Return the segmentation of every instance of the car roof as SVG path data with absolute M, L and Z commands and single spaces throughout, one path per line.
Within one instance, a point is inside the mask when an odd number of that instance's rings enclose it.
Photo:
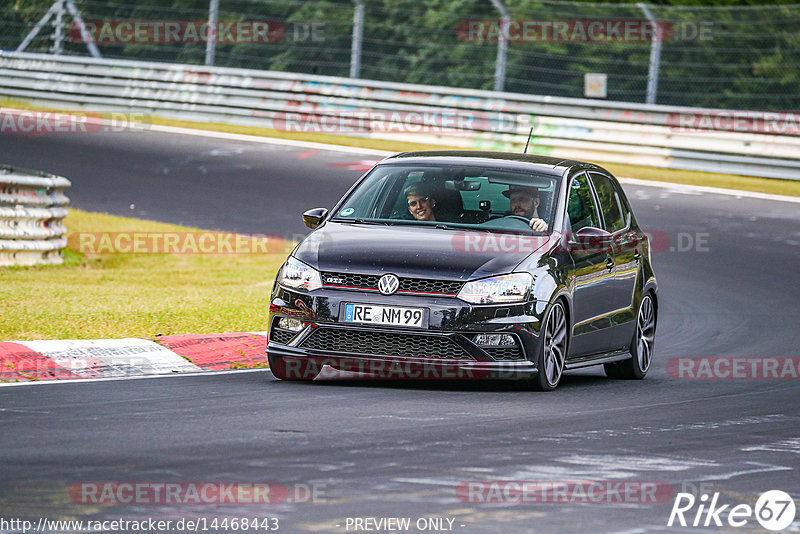
M 455 166 L 463 165 L 468 166 L 485 166 L 511 170 L 516 170 L 554 176 L 561 176 L 568 170 L 576 167 L 601 169 L 595 165 L 575 160 L 537 155 L 489 151 L 453 150 L 451 151 L 422 151 L 401 153 L 385 158 L 379 164 L 430 165 Z

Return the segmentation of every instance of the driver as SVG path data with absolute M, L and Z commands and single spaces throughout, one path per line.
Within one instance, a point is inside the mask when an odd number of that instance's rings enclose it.
M 404 192 L 408 202 L 408 209 L 415 219 L 421 221 L 436 221 L 433 209 L 436 205 L 436 201 L 433 197 L 430 190 L 426 185 L 420 183 L 416 183 L 407 187 Z
M 511 185 L 508 190 L 502 192 L 503 195 L 510 199 L 511 215 L 523 217 L 530 220 L 529 224 L 534 231 L 547 231 L 548 225 L 544 220 L 539 217 L 538 208 L 540 203 L 539 192 L 538 188 Z

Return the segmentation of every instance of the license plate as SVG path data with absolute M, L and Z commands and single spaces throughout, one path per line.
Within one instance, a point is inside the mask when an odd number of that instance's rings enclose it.
M 350 322 L 415 327 L 424 327 L 424 308 L 412 308 L 350 303 L 345 304 L 344 322 Z

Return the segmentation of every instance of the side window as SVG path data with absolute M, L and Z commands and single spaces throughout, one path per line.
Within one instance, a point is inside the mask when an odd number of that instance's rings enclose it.
M 576 232 L 582 228 L 590 226 L 600 228 L 599 216 L 592 192 L 585 173 L 583 172 L 573 178 L 570 184 L 568 203 L 567 209 L 572 232 Z
M 598 173 L 590 173 L 600 204 L 606 230 L 613 233 L 622 229 L 627 225 L 627 217 L 623 217 L 623 204 L 621 201 L 619 193 L 609 177 Z
M 617 194 L 618 201 L 622 211 L 623 224 L 627 227 L 631 222 L 632 217 L 630 205 L 628 200 L 624 192 L 621 187 L 618 183 L 615 186 L 615 190 Z

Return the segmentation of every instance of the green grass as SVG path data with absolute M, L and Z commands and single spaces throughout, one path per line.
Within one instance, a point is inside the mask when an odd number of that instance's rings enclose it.
M 120 254 L 83 255 L 78 250 L 72 238 L 62 266 L 45 266 L 0 268 L 0 300 L 3 304 L 0 340 L 119 338 L 191 333 L 214 333 L 267 330 L 265 324 L 269 293 L 275 274 L 290 250 L 289 245 L 281 252 L 266 254 Z M 176 232 L 197 230 L 179 226 L 88 212 L 72 209 L 65 222 L 70 232 Z
M 623 177 L 688 184 L 793 196 L 800 196 L 800 181 L 762 178 L 719 173 L 713 173 L 659 168 L 598 161 L 594 161 L 618 176 Z M 331 144 L 396 152 L 439 149 L 453 149 L 449 146 L 402 142 L 325 134 L 293 132 L 264 128 L 212 123 L 191 122 L 153 117 L 151 123 L 163 125 L 242 134 Z M 20 109 L 42 109 L 55 110 L 32 105 L 26 102 L 9 99 L 0 99 L 0 105 Z

